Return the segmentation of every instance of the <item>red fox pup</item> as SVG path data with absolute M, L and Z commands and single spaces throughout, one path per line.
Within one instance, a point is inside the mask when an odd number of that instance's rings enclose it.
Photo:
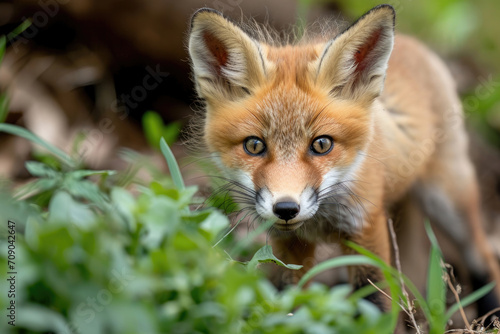
M 380 5 L 369 11 L 346 30 L 335 36 L 313 38 L 290 44 L 258 37 L 263 28 L 244 30 L 213 9 L 200 9 L 192 17 L 189 39 L 189 50 L 197 93 L 204 102 L 206 110 L 203 128 L 203 139 L 208 151 L 226 176 L 237 189 L 239 200 L 263 219 L 275 220 L 270 232 L 274 252 L 284 262 L 305 265 L 293 278 L 295 282 L 309 268 L 317 243 L 340 241 L 345 253 L 353 252 L 341 242 L 348 239 L 375 253 L 391 264 L 391 244 L 387 223 L 391 211 L 405 196 L 414 199 L 436 227 L 449 235 L 462 251 L 462 257 L 477 281 L 500 280 L 500 268 L 483 232 L 476 174 L 467 153 L 468 142 L 463 123 L 461 105 L 451 76 L 439 58 L 414 39 L 394 34 L 395 12 L 390 5 Z M 377 268 L 359 266 L 349 268 L 349 278 L 355 289 L 384 278 Z M 380 293 L 368 298 L 386 311 L 390 302 Z

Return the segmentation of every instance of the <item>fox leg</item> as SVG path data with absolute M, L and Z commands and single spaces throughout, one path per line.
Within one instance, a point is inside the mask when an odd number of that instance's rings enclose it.
M 275 268 L 275 271 L 272 275 L 272 280 L 277 284 L 279 288 L 283 288 L 287 285 L 293 285 L 298 283 L 304 274 L 316 264 L 315 255 L 316 244 L 304 240 L 294 235 L 283 237 L 272 237 L 271 242 L 275 256 L 287 264 L 296 264 L 304 266 L 298 270 L 293 270 L 282 267 Z
M 355 235 L 347 237 L 347 239 L 374 253 L 387 263 L 391 264 L 391 243 L 388 230 L 386 215 L 382 211 L 376 214 L 371 216 L 365 223 L 361 232 Z M 354 289 L 358 289 L 370 284 L 370 282 L 375 283 L 383 281 L 384 277 L 380 269 L 372 266 L 353 266 L 348 268 L 349 278 L 351 284 L 353 285 Z M 380 292 L 375 292 L 365 298 L 377 306 L 382 311 L 389 311 L 391 306 L 389 299 Z M 344 254 L 356 254 L 354 250 L 342 244 L 342 249 Z
M 466 153 L 467 149 L 457 152 L 457 147 L 453 150 L 442 146 L 436 154 L 437 158 L 432 161 L 424 177 L 420 178 L 415 189 L 420 203 L 425 213 L 440 230 L 447 234 L 458 250 L 471 276 L 471 281 L 475 290 L 493 280 L 500 284 L 500 269 L 499 264 L 488 241 L 482 225 L 481 207 L 478 186 L 474 169 Z M 478 301 L 478 314 L 482 315 L 494 308 L 499 306 L 500 288 L 497 283 L 496 293 L 491 293 Z

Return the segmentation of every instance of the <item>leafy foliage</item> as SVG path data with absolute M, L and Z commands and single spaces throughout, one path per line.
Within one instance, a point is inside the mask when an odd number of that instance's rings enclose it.
M 230 226 L 227 217 L 214 209 L 191 210 L 190 205 L 196 189 L 192 187 L 177 188 L 168 180 L 156 180 L 146 187 L 136 184 L 133 196 L 129 190 L 114 184 L 118 176 L 109 171 L 68 170 L 63 172 L 39 162 L 27 162 L 27 170 L 38 179 L 33 182 L 34 193 L 21 200 L 3 196 L 0 202 L 0 208 L 16 225 L 16 269 L 18 273 L 16 301 L 17 312 L 16 327 L 11 327 L 3 320 L 0 325 L 1 333 L 28 331 L 38 333 L 329 333 L 334 329 L 340 333 L 381 333 L 380 328 L 385 328 L 385 317 L 372 305 L 360 299 L 347 298 L 351 289 L 343 285 L 332 289 L 315 284 L 308 291 L 293 287 L 279 293 L 258 270 L 259 263 L 270 262 L 285 264 L 275 258 L 269 246 L 263 247 L 247 265 L 228 258 L 220 246 L 229 247 L 225 242 L 214 248 L 215 243 Z M 37 201 L 37 194 L 48 190 L 45 203 Z M 2 233 L 0 248 L 7 249 L 6 233 Z M 1 253 L 0 266 L 7 267 L 6 253 Z M 89 176 L 105 178 L 98 187 Z M 5 309 L 7 300 L 1 298 L 0 307 Z M 6 281 L 4 270 L 1 280 Z

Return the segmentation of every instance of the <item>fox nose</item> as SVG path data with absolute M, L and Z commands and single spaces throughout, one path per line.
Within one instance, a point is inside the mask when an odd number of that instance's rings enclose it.
M 273 213 L 280 219 L 287 221 L 292 219 L 297 216 L 300 210 L 300 205 L 293 201 L 282 201 L 274 204 L 273 209 Z

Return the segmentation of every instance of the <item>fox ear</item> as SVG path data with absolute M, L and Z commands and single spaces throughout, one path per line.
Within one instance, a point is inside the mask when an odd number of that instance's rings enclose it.
M 318 59 L 317 70 L 317 83 L 322 87 L 328 87 L 330 95 L 342 98 L 370 101 L 379 96 L 382 91 L 389 58 L 393 47 L 394 37 L 395 11 L 391 5 L 381 5 L 372 9 L 337 37 L 326 44 L 321 55 Z
M 222 16 L 222 14 L 212 9 L 202 8 L 193 15 L 191 22 L 191 29 L 189 37 L 189 53 L 192 61 L 192 65 L 196 87 L 199 95 L 209 101 L 234 100 L 251 93 L 254 88 L 264 81 L 265 73 L 265 65 L 259 43 L 250 37 L 237 26 Z

